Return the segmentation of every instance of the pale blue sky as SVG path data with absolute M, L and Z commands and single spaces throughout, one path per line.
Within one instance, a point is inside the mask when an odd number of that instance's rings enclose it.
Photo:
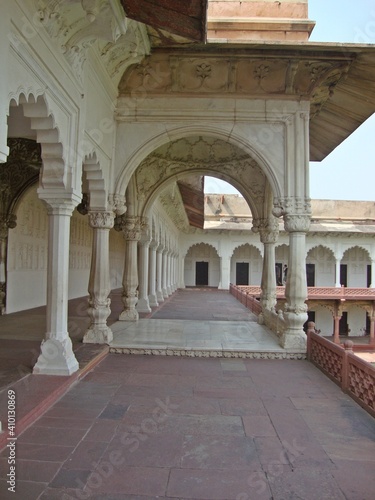
M 319 199 L 362 200 L 371 201 L 375 200 L 375 163 L 373 143 L 375 142 L 375 115 L 373 115 L 346 140 L 321 162 L 311 162 L 310 167 L 310 194 L 312 198 Z M 309 18 L 317 22 L 309 41 L 364 43 L 375 44 L 375 0 L 309 0 Z M 236 190 L 222 181 L 206 177 L 205 188 L 206 192 L 236 193 Z

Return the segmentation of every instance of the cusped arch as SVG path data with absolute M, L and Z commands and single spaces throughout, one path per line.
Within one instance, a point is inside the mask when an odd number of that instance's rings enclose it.
M 71 187 L 66 165 L 66 161 L 61 133 L 54 113 L 51 109 L 48 99 L 45 93 L 41 91 L 34 91 L 27 89 L 19 88 L 17 91 L 9 94 L 9 107 L 13 102 L 18 106 L 22 106 L 24 117 L 30 119 L 30 124 L 31 128 L 36 134 L 36 141 L 41 144 L 41 154 L 43 161 L 40 178 L 40 185 L 42 189 L 61 189 L 65 190 Z
M 85 157 L 83 161 L 83 170 L 88 184 L 89 198 L 89 205 L 91 210 L 106 210 L 108 197 L 107 194 L 106 185 L 100 163 L 97 158 L 96 153 L 92 152 Z
M 358 248 L 364 251 L 368 256 L 369 261 L 371 261 L 371 254 L 369 249 L 364 246 L 360 244 L 356 244 L 354 245 L 349 246 L 343 251 L 342 256 L 342 261 L 345 257 L 345 254 L 351 250 Z
M 225 131 L 214 125 L 205 123 L 204 125 L 189 125 L 176 127 L 155 135 L 150 138 L 146 138 L 131 155 L 118 177 L 116 183 L 115 192 L 119 194 L 124 193 L 132 176 L 143 161 L 156 150 L 160 147 L 168 143 L 185 137 L 198 136 L 204 136 L 216 138 L 232 144 L 248 154 L 249 158 L 255 160 L 265 175 L 270 184 L 275 197 L 282 197 L 282 187 L 271 166 L 271 162 L 266 159 L 257 149 L 255 139 L 253 143 L 251 136 L 246 140 L 238 134 L 232 131 L 230 135 Z
M 328 250 L 334 259 L 335 259 L 335 254 L 334 250 L 327 245 L 324 244 L 314 243 L 312 245 L 307 247 L 306 250 L 306 258 L 308 257 L 309 253 L 316 249 L 321 248 Z
M 215 245 L 216 244 L 209 243 L 202 241 L 191 244 L 189 247 L 188 246 L 183 256 L 183 258 L 187 258 L 186 257 L 190 250 L 191 250 L 195 247 L 201 246 L 202 245 L 213 248 L 217 254 L 218 257 L 220 257 L 218 249 Z
M 251 244 L 247 242 L 245 243 L 239 243 L 234 246 L 232 250 L 232 252 L 230 256 L 230 259 L 232 259 L 234 255 L 234 253 L 242 247 L 247 247 L 256 249 L 258 252 L 261 259 L 262 257 L 262 253 L 260 249 L 254 244 Z

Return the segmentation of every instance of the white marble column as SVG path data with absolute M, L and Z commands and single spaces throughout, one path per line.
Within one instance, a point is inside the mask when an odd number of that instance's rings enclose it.
M 178 258 L 177 266 L 178 266 L 177 272 L 178 272 L 177 280 L 178 288 L 185 288 L 185 278 L 184 280 L 185 272 L 185 256 L 182 256 Z
M 140 259 L 139 268 L 139 293 L 138 302 L 136 308 L 138 312 L 147 313 L 151 312 L 148 296 L 149 267 L 149 251 L 150 239 L 148 235 L 143 235 L 145 236 L 141 237 L 139 253 Z
M 228 255 L 224 254 L 220 257 L 220 274 L 219 289 L 229 290 L 230 282 L 230 258 Z
M 122 229 L 126 243 L 125 252 L 125 260 L 123 280 L 123 290 L 122 297 L 124 308 L 119 317 L 119 320 L 124 321 L 137 321 L 139 317 L 136 307 L 138 299 L 138 294 L 137 290 L 138 284 L 137 251 L 138 242 L 141 237 L 141 229 L 139 217 L 130 216 L 125 218 L 123 229 Z
M 177 278 L 176 265 L 177 257 L 175 253 L 173 253 L 172 256 L 172 292 L 175 292 L 177 289 Z
M 163 246 L 159 245 L 156 250 L 156 269 L 157 267 L 156 274 L 156 294 L 158 303 L 160 303 L 164 302 L 164 297 L 162 288 L 163 284 Z
M 109 255 L 109 232 L 114 224 L 114 212 L 107 212 L 89 211 L 88 216 L 90 225 L 93 229 L 93 238 L 90 276 L 88 289 L 89 295 L 89 307 L 88 312 L 91 322 L 89 327 L 83 339 L 83 343 L 95 343 L 104 344 L 113 341 L 113 334 L 107 323 L 107 319 L 110 314 L 110 305 L 111 301 L 108 297 L 111 289 L 110 282 Z
M 370 288 L 375 288 L 375 260 L 371 260 L 371 279 Z
M 256 221 L 254 221 L 253 232 L 260 232 L 260 239 L 263 244 L 264 248 L 263 264 L 261 284 L 261 295 L 260 300 L 263 310 L 274 311 L 276 304 L 276 282 L 275 259 L 275 244 L 278 238 L 278 221 L 274 216 L 269 218 Z
M 169 296 L 167 288 L 167 264 L 168 260 L 167 257 L 168 253 L 167 249 L 164 249 L 162 255 L 162 289 L 163 297 L 166 298 Z
M 157 300 L 156 289 L 156 260 L 157 256 L 156 254 L 156 250 L 158 243 L 152 240 L 149 247 L 149 293 L 148 298 L 150 307 L 156 307 L 159 305 Z
M 303 325 L 308 319 L 306 302 L 307 298 L 306 265 L 306 232 L 308 231 L 310 223 L 310 215 L 303 214 L 284 215 L 285 230 L 289 232 L 289 254 L 287 280 L 285 290 L 286 303 L 284 309 L 284 316 L 286 323 L 286 327 L 281 340 L 282 347 L 287 348 L 305 348 L 306 344 L 306 336 L 303 330 Z
M 169 297 L 172 293 L 172 256 L 171 251 L 168 251 L 167 254 L 166 267 L 167 265 L 166 280 L 166 286 L 168 295 Z
M 69 265 L 70 221 L 75 204 L 70 200 L 45 200 L 47 204 L 48 222 L 48 259 L 47 276 L 46 337 L 41 346 L 41 353 L 32 372 L 36 374 L 59 375 L 70 375 L 79 369 L 79 366 L 72 349 L 72 343 L 67 330 L 68 312 L 68 287 Z
M 340 278 L 340 268 L 341 260 L 340 258 L 336 258 L 335 263 L 335 287 L 339 288 L 341 287 Z

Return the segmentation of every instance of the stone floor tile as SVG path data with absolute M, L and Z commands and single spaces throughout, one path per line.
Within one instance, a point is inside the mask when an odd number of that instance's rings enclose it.
M 254 441 L 250 438 L 239 436 L 201 436 L 191 435 L 184 438 L 182 453 L 181 468 L 198 469 L 253 470 L 262 470 L 258 457 L 256 447 Z
M 71 418 L 68 423 L 66 418 L 50 417 L 43 416 L 37 420 L 34 424 L 35 427 L 60 428 L 64 429 L 68 425 L 75 429 L 80 429 L 85 430 L 89 429 L 92 424 L 91 420 L 85 419 Z
M 88 408 L 83 406 L 76 407 L 73 412 L 72 409 L 73 408 L 59 407 L 54 406 L 43 415 L 46 417 L 51 417 L 64 418 L 68 420 L 73 419 L 87 419 L 92 421 L 99 416 L 103 409 L 104 405 L 101 407 Z M 66 425 L 70 427 L 69 423 Z
M 151 433 L 135 434 L 123 433 L 116 434 L 103 456 L 101 461 L 111 463 L 111 456 L 121 454 L 121 465 L 117 468 L 120 470 L 129 466 L 164 467 L 180 467 L 183 441 L 183 436 L 180 434 L 155 434 Z
M 235 435 L 244 436 L 244 431 L 241 419 L 235 416 L 207 415 L 176 415 L 172 414 L 157 422 L 152 419 L 152 415 L 148 414 L 130 414 L 125 416 L 117 431 L 120 432 L 141 432 L 149 427 L 160 433 L 187 434 L 218 435 Z
M 66 469 L 62 468 L 54 478 L 52 482 L 50 483 L 50 487 L 55 488 L 83 488 L 87 482 L 88 478 L 91 474 L 91 470 L 75 469 Z
M 103 442 L 82 441 L 75 449 L 72 454 L 68 457 L 63 466 L 64 469 L 74 469 L 95 470 L 95 464 L 100 460 L 108 445 L 107 443 Z
M 260 416 L 243 416 L 242 419 L 244 426 L 246 436 L 255 437 L 259 437 L 276 436 L 276 432 L 274 427 L 269 417 L 264 415 Z
M 74 449 L 74 446 L 66 446 L 44 445 L 38 444 L 24 443 L 18 442 L 16 448 L 17 459 L 34 460 L 39 461 L 58 462 L 65 461 L 66 459 Z M 8 456 L 8 452 L 6 449 L 2 452 L 1 456 Z
M 222 415 L 236 415 L 240 416 L 251 415 L 267 416 L 268 415 L 262 400 L 258 398 L 250 398 L 245 400 L 243 399 L 222 399 L 218 400 L 221 410 Z
M 76 446 L 86 433 L 86 429 L 76 429 L 69 427 L 64 428 L 48 427 L 43 427 L 33 426 L 22 433 L 18 439 L 18 444 L 23 443 L 23 444 L 30 443 L 51 445 L 64 446 Z
M 271 500 L 271 495 L 266 477 L 263 471 L 240 471 L 189 469 L 172 469 L 167 491 L 167 495 L 184 499 L 189 499 L 242 500 Z
M 270 486 L 274 500 L 296 499 L 311 500 L 347 500 L 342 492 L 339 485 L 332 476 L 330 471 L 326 471 L 319 468 L 306 467 L 296 469 L 291 472 L 287 470 L 282 474 L 270 481 Z
M 102 442 L 109 443 L 113 437 L 114 434 L 119 424 L 119 420 L 111 420 L 102 419 L 94 421 L 94 422 L 89 430 L 83 438 L 83 441 L 87 441 Z
M 127 411 L 128 409 L 128 405 L 123 405 L 119 404 L 109 403 L 100 414 L 97 419 L 116 420 L 121 420 Z
M 129 495 L 150 496 L 154 499 L 164 495 L 166 490 L 170 471 L 168 468 L 132 467 L 124 467 L 119 471 L 115 471 L 108 477 L 98 477 L 98 473 L 94 472 L 87 482 L 88 486 L 86 490 L 90 495 L 94 495 L 105 494 L 109 495 L 114 494 Z M 91 487 L 94 485 L 99 487 Z
M 258 437 L 254 439 L 258 452 L 260 462 L 264 465 L 268 465 L 271 463 L 289 464 L 289 459 L 288 461 L 286 450 L 281 443 L 278 437 Z
M 47 484 L 43 483 L 27 481 L 17 480 L 15 493 L 8 490 L 9 486 L 5 480 L 0 480 L 0 496 L 1 500 L 37 500 L 40 495 L 46 488 Z
M 63 462 L 51 462 L 30 460 L 20 459 L 16 459 L 16 473 L 17 481 L 30 481 L 44 483 L 49 483 L 53 478 L 61 467 Z M 0 477 L 5 480 L 9 471 L 9 466 L 7 458 L 0 458 Z
M 78 500 L 83 499 L 92 500 L 92 497 L 87 497 L 83 490 L 83 489 L 68 488 L 64 487 L 58 488 L 53 488 L 47 487 L 43 492 L 43 494 L 36 500 Z
M 374 498 L 375 486 L 375 473 L 374 475 L 375 466 L 375 462 L 370 462 L 351 460 L 343 460 L 335 459 L 335 469 L 330 472 L 341 488 L 347 498 L 351 500 L 371 500 Z

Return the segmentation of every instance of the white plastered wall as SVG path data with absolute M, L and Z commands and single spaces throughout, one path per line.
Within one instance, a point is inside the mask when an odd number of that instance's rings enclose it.
M 8 244 L 7 308 L 8 313 L 45 305 L 46 299 L 47 245 L 48 217 L 44 203 L 37 197 L 36 186 L 32 186 L 23 197 L 17 209 L 17 227 L 9 231 Z M 92 241 L 92 230 L 88 224 L 88 217 L 80 215 L 75 209 L 71 219 L 70 245 L 69 260 L 69 299 L 86 296 L 88 285 L 91 261 Z M 110 234 L 110 254 L 111 288 L 121 288 L 124 262 L 124 252 L 125 244 L 122 234 L 111 229 Z

